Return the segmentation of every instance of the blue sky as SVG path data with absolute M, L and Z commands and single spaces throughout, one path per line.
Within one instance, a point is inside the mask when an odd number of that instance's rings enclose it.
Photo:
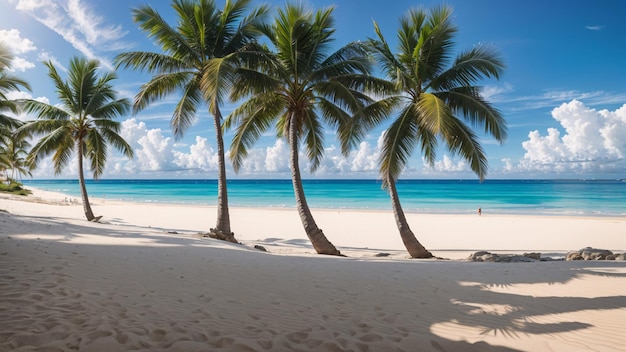
M 626 2 L 618 0 L 580 1 L 541 1 L 461 0 L 444 2 L 454 8 L 454 22 L 459 30 L 456 38 L 457 50 L 467 49 L 478 43 L 489 43 L 499 49 L 507 66 L 500 80 L 485 81 L 483 93 L 504 115 L 509 125 L 509 139 L 501 146 L 485 135 L 480 139 L 489 157 L 489 178 L 626 178 L 626 24 L 623 20 Z M 0 37 L 14 52 L 13 74 L 25 78 L 32 86 L 32 92 L 16 94 L 15 98 L 32 97 L 54 104 L 58 102 L 42 61 L 52 60 L 62 73 L 72 56 L 81 55 L 99 60 L 105 68 L 110 67 L 114 57 L 122 51 L 153 51 L 157 50 L 131 20 L 130 10 L 147 2 L 142 0 L 0 0 Z M 196 125 L 180 140 L 173 139 L 168 122 L 177 97 L 173 96 L 136 115 L 121 117 L 123 134 L 135 149 L 136 159 L 128 160 L 116 155 L 111 155 L 103 178 L 216 178 L 216 161 L 212 123 L 206 111 L 200 111 Z M 372 21 L 377 21 L 387 39 L 394 45 L 398 20 L 411 7 L 441 5 L 441 1 L 308 0 L 308 5 L 318 8 L 335 5 L 336 47 L 354 40 L 363 40 L 374 36 Z M 340 155 L 332 130 L 326 136 L 326 157 L 316 174 L 303 173 L 306 178 L 377 178 L 378 141 L 386 128 L 384 124 L 372 131 L 347 159 Z M 229 168 L 229 178 L 289 178 L 287 145 L 270 133 L 259 140 L 238 176 Z M 425 165 L 419 153 L 415 153 L 402 178 L 475 178 L 463 161 L 440 150 L 434 167 Z M 149 77 L 121 69 L 115 84 L 121 95 L 132 99 L 138 89 Z M 172 24 L 175 18 L 167 0 L 149 2 Z M 43 163 L 35 173 L 35 178 L 49 178 L 53 175 L 49 161 Z M 72 164 L 61 177 L 76 177 L 76 166 Z M 280 7 L 284 0 L 263 2 Z M 229 103 L 222 112 L 229 113 L 235 105 Z M 227 143 L 233 134 L 225 135 Z M 32 117 L 19 116 L 23 121 Z

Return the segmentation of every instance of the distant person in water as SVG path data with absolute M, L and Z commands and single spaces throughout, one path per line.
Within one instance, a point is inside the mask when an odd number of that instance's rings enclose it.
M 478 215 L 481 216 L 482 215 L 482 211 L 481 207 L 478 207 Z

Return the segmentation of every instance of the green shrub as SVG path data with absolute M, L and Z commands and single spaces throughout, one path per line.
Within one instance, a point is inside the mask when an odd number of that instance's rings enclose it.
M 23 185 L 18 182 L 12 181 L 8 184 L 2 183 L 0 183 L 0 192 L 8 193 L 18 195 L 22 195 L 24 196 L 32 194 L 32 191 L 23 188 Z

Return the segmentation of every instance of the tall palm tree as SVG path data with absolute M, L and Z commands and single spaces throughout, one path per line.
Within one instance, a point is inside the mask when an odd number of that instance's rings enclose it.
M 256 76 L 248 73 L 249 79 L 244 81 L 242 86 L 236 85 L 232 95 L 236 97 L 251 97 L 231 114 L 226 122 L 226 127 L 237 127 L 231 146 L 230 155 L 235 171 L 239 170 L 247 151 L 265 131 L 274 124 L 278 138 L 284 138 L 288 143 L 290 151 L 289 163 L 297 208 L 306 233 L 317 253 L 340 256 L 340 251 L 329 241 L 314 220 L 306 200 L 299 165 L 299 147 L 302 142 L 313 172 L 318 167 L 323 156 L 323 136 L 324 124 L 336 128 L 342 151 L 346 155 L 363 135 L 361 126 L 381 115 L 371 100 L 361 92 L 374 80 L 368 75 L 371 63 L 366 54 L 365 46 L 358 43 L 349 44 L 328 55 L 333 32 L 332 8 L 313 11 L 301 5 L 287 4 L 283 9 L 279 9 L 274 24 L 265 26 L 264 31 L 277 52 L 268 54 L 267 61 L 263 61 Z M 355 119 L 356 115 L 370 118 Z
M 148 71 L 154 75 L 150 81 L 143 85 L 135 98 L 134 113 L 139 112 L 153 102 L 175 92 L 180 92 L 181 98 L 172 115 L 171 124 L 176 137 L 180 138 L 195 121 L 196 112 L 200 105 L 206 103 L 212 116 L 216 138 L 219 168 L 218 175 L 218 192 L 217 225 L 209 231 L 212 237 L 237 243 L 231 229 L 227 194 L 225 153 L 222 130 L 222 115 L 220 108 L 224 98 L 230 92 L 235 76 L 235 70 L 254 54 L 255 40 L 261 33 L 257 29 L 269 9 L 266 5 L 258 7 L 243 16 L 251 0 L 227 0 L 222 10 L 218 9 L 214 0 L 174 0 L 172 6 L 178 17 L 177 27 L 170 26 L 152 7 L 146 5 L 133 10 L 133 19 L 146 34 L 162 49 L 162 53 L 145 52 L 130 52 L 119 55 L 116 59 L 118 65 Z
M 452 8 L 444 6 L 432 8 L 429 12 L 421 9 L 412 9 L 400 20 L 398 53 L 392 52 L 378 25 L 374 23 L 377 38 L 369 41 L 375 57 L 384 72 L 397 89 L 397 94 L 392 98 L 399 102 L 397 115 L 384 135 L 380 161 L 380 172 L 384 185 L 389 191 L 396 222 L 403 242 L 411 256 L 415 258 L 433 257 L 417 239 L 411 230 L 403 212 L 396 188 L 396 182 L 414 150 L 419 147 L 425 159 L 432 165 L 435 160 L 439 143 L 443 142 L 449 152 L 459 155 L 468 161 L 472 170 L 483 180 L 488 167 L 487 158 L 472 127 L 478 127 L 501 143 L 506 139 L 507 131 L 506 123 L 501 113 L 482 97 L 477 82 L 487 78 L 499 78 L 504 66 L 497 52 L 488 46 L 478 45 L 469 50 L 460 52 L 453 61 L 453 36 L 457 30 L 451 22 Z
M 54 83 L 60 101 L 60 105 L 52 105 L 34 100 L 23 100 L 25 112 L 35 114 L 38 120 L 28 122 L 18 129 L 18 135 L 27 134 L 44 135 L 32 149 L 27 158 L 30 164 L 35 165 L 43 157 L 53 153 L 52 160 L 56 174 L 60 174 L 76 151 L 80 188 L 85 217 L 90 221 L 98 221 L 100 217 L 95 217 L 90 205 L 86 188 L 83 166 L 83 157 L 88 159 L 95 180 L 103 173 L 108 153 L 108 143 L 128 157 L 134 157 L 130 145 L 119 135 L 120 123 L 113 118 L 124 114 L 130 110 L 131 104 L 128 99 L 117 99 L 117 94 L 110 82 L 117 77 L 113 72 L 106 72 L 98 77 L 98 61 L 75 57 L 70 60 L 67 81 L 62 79 L 51 61 L 43 63 L 48 67 L 48 75 Z

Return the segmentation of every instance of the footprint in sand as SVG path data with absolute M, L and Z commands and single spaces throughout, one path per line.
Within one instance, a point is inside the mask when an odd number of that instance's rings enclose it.
M 300 343 L 308 338 L 308 334 L 307 333 L 299 332 L 293 332 L 286 335 L 286 336 L 289 341 L 296 343 Z
M 161 329 L 154 329 L 148 336 L 154 341 L 162 341 L 166 335 L 167 333 L 165 330 Z

